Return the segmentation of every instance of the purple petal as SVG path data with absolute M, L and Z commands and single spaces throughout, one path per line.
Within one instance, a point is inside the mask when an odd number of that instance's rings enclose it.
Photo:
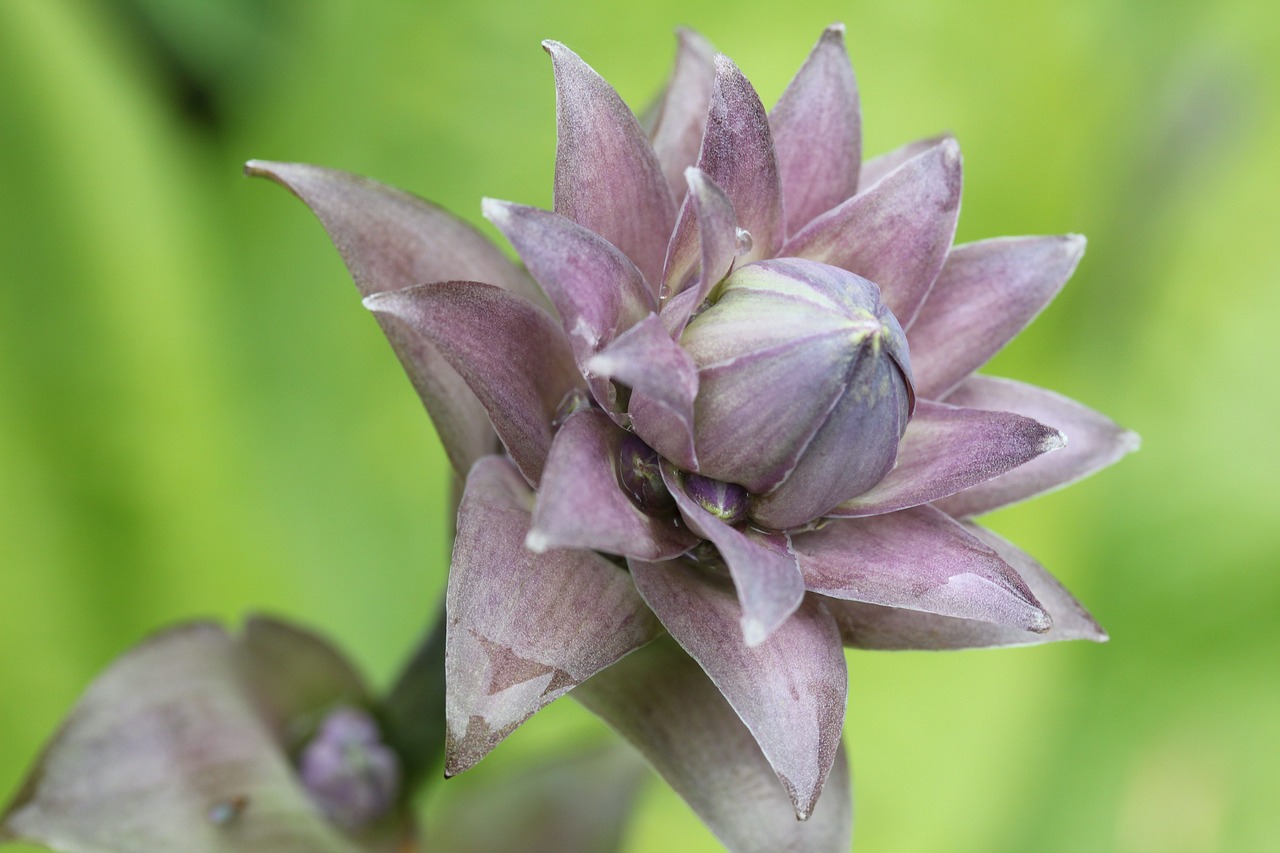
M 544 302 L 534 283 L 473 227 L 445 211 L 408 193 L 344 172 L 309 165 L 251 161 L 246 166 L 247 174 L 268 177 L 286 187 L 311 208 L 340 252 L 362 296 L 443 280 L 469 280 L 489 282 L 540 305 Z M 454 469 L 464 476 L 476 458 L 494 452 L 496 444 L 484 409 L 461 378 L 429 343 L 400 333 L 395 326 L 379 320 L 409 377 L 428 410 Z
M 857 519 L 835 519 L 816 530 L 791 536 L 789 545 L 796 556 L 809 590 L 833 597 L 1004 624 L 1035 631 L 1047 631 L 1050 621 L 1018 574 L 956 522 L 935 508 L 923 506 L 894 513 Z
M 827 600 L 827 605 L 838 621 L 846 645 L 859 648 L 891 650 L 920 649 L 936 650 L 1025 645 L 1077 639 L 1105 642 L 1109 637 L 1081 605 L 1035 560 L 999 537 L 974 525 L 965 525 L 968 530 L 996 551 L 1001 558 L 1016 569 L 1052 618 L 1052 626 L 1043 633 L 1025 631 L 1009 625 L 951 617 L 849 601 Z
M 562 216 L 535 208 L 485 198 L 483 205 L 484 215 L 510 240 L 531 273 L 555 306 L 580 368 L 593 355 L 657 308 L 657 301 L 638 269 L 622 252 L 598 235 Z
M 543 47 L 552 58 L 556 84 L 558 136 L 554 192 L 554 210 L 606 239 L 629 257 L 655 289 L 660 281 L 667 241 L 675 218 L 674 204 L 658 160 L 641 126 L 613 88 L 570 49 L 555 41 L 543 41 Z
M 705 133 L 697 165 L 731 200 L 739 225 L 751 234 L 753 248 L 743 256 L 742 263 L 775 256 L 783 241 L 784 231 L 780 174 L 765 110 L 751 84 L 731 60 L 721 54 L 715 57 L 716 79 Z M 664 292 L 673 293 L 683 289 L 700 260 L 698 228 L 695 211 L 686 196 L 668 249 L 664 277 Z
M 834 517 L 859 517 L 891 512 L 935 501 L 996 477 L 1043 454 L 1064 447 L 1064 438 L 1057 430 L 1016 414 L 957 407 L 921 400 L 900 444 L 896 467 L 877 485 L 866 493 L 843 503 L 829 514 Z
M 696 468 L 696 455 L 693 448 L 693 407 L 698 388 L 697 369 L 689 355 L 671 338 L 661 319 L 656 315 L 651 315 L 619 337 L 604 350 L 589 361 L 587 367 L 593 374 L 621 382 L 631 388 L 630 411 L 636 433 L 663 455 L 687 468 Z
M 584 387 L 567 339 L 553 318 L 531 304 L 496 287 L 472 282 L 444 282 L 366 297 L 365 306 L 402 326 L 401 334 L 420 337 L 439 350 L 479 398 L 503 443 L 530 482 L 537 483 L 552 439 L 551 423 L 567 394 Z
M 315 664 L 305 641 L 283 645 L 267 642 L 268 655 L 261 660 L 216 624 L 189 623 L 152 636 L 117 659 L 87 689 L 0 820 L 0 839 L 23 839 L 65 850 L 218 850 L 236 848 L 256 838 L 256 848 L 345 852 L 360 848 L 324 821 L 299 782 L 273 723 L 261 717 L 249 673 L 291 679 L 295 652 L 304 670 Z M 343 672 L 335 685 L 307 680 L 313 697 L 346 696 Z M 289 696 L 284 704 L 299 709 L 298 697 Z M 305 707 L 306 714 L 321 713 L 325 707 Z
M 657 636 L 661 627 L 639 597 L 627 573 L 593 551 L 564 549 L 536 555 L 525 547 L 534 495 L 508 461 L 495 456 L 480 460 L 469 475 L 458 518 L 458 530 L 447 594 L 446 675 L 446 771 L 449 776 L 470 768 L 532 714 L 585 679 Z
M 1065 486 L 1114 463 L 1140 446 L 1140 439 L 1136 434 L 1120 427 L 1102 415 L 1074 401 L 1047 390 L 1006 379 L 972 375 L 947 397 L 947 403 L 974 408 L 1013 412 L 1053 426 L 1066 436 L 1066 447 L 1060 451 L 1037 458 L 1003 475 L 942 500 L 937 505 L 955 517 L 973 516 Z
M 786 549 L 785 540 L 748 528 L 745 533 L 726 524 L 689 497 L 680 482 L 679 474 L 668 465 L 663 464 L 663 478 L 676 501 L 682 516 L 693 532 L 714 543 L 729 570 L 742 606 L 741 626 L 747 645 L 754 646 L 763 642 L 793 614 L 804 598 L 804 583 L 795 559 Z
M 838 747 L 824 796 L 808 821 L 796 821 L 793 807 L 751 734 L 701 668 L 671 641 L 662 640 L 645 647 L 576 689 L 572 696 L 632 742 L 732 853 L 847 853 L 851 846 L 852 814 L 848 767 L 843 747 Z
M 1000 238 L 954 247 L 918 315 L 908 330 L 913 368 L 919 395 L 932 399 L 940 399 L 1017 335 L 1057 294 L 1076 268 L 1085 248 L 1085 239 L 1077 234 L 1058 237 L 1030 237 Z
M 588 410 L 574 413 L 558 431 L 547 459 L 526 544 L 538 553 L 554 548 L 585 548 L 648 560 L 669 559 L 686 551 L 699 541 L 688 530 L 675 526 L 674 517 L 655 517 L 643 513 L 620 487 L 616 471 L 621 443 L 627 433 L 601 412 Z
M 781 251 L 784 256 L 805 258 L 844 268 L 879 284 L 883 300 L 904 327 L 909 326 L 943 264 L 954 235 L 960 202 L 961 160 L 958 144 L 948 139 L 904 164 L 871 187 L 817 218 L 790 239 Z
M 686 190 L 685 170 L 696 162 L 701 145 L 715 78 L 714 49 L 704 37 L 691 29 L 681 28 L 677 30 L 678 43 L 675 64 L 670 81 L 663 95 L 652 134 L 652 145 L 667 181 L 673 199 L 678 201 L 684 197 Z
M 857 85 L 845 46 L 843 24 L 835 24 L 826 29 L 808 57 L 775 106 L 769 116 L 781 177 L 788 235 L 794 233 L 815 217 L 853 196 L 857 186 L 861 161 L 861 120 Z
M 858 183 L 858 191 L 863 194 L 886 176 L 907 162 L 942 143 L 946 139 L 952 138 L 948 133 L 937 136 L 910 142 L 890 151 L 867 160 L 862 164 Z
M 669 299 L 664 309 L 664 322 L 677 340 L 692 315 L 710 294 L 713 288 L 731 272 L 742 243 L 733 206 L 727 195 L 700 170 L 692 167 L 685 173 L 689 188 L 688 203 L 694 208 L 699 234 L 699 277 L 691 295 L 678 294 L 681 298 Z
M 833 762 L 843 724 L 848 680 L 839 633 L 831 616 L 817 599 L 809 599 L 763 643 L 747 647 L 737 627 L 743 613 L 730 585 L 686 561 L 647 562 L 632 560 L 629 564 L 636 587 L 675 640 L 698 662 L 750 730 L 786 789 L 801 821 L 809 816 Z

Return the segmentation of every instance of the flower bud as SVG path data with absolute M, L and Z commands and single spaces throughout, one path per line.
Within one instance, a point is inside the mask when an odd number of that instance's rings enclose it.
M 622 440 L 619 450 L 618 477 L 634 504 L 647 514 L 656 515 L 672 509 L 675 503 L 662 478 L 659 454 L 634 434 L 628 433 Z
M 315 738 L 308 743 L 300 756 L 299 771 L 305 787 L 327 816 L 336 823 L 349 830 L 358 830 L 387 814 L 394 805 L 399 792 L 400 768 L 396 754 L 382 742 L 376 723 L 363 711 L 345 707 L 333 711 L 324 719 Z
M 694 441 L 701 475 L 741 485 L 755 496 L 750 516 L 757 524 L 780 529 L 803 525 L 876 484 L 891 468 L 914 401 L 906 338 L 897 320 L 880 299 L 877 285 L 843 269 L 800 259 L 775 259 L 742 266 L 717 288 L 714 303 L 687 325 L 680 342 L 699 368 L 699 389 L 694 412 Z
M 750 496 L 742 486 L 688 472 L 684 478 L 684 487 L 687 494 L 702 508 L 726 523 L 731 525 L 739 523 L 746 518 L 749 507 Z

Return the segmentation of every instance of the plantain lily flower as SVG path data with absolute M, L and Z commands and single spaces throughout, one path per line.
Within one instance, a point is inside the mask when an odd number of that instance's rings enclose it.
M 1109 464 L 1137 446 L 1136 437 L 1080 404 L 1026 384 L 973 374 L 1057 295 L 1085 249 L 1079 235 L 1003 238 L 952 246 L 962 188 L 960 147 L 949 136 L 921 141 L 862 162 L 858 93 L 839 24 L 828 28 L 770 113 L 736 65 L 692 31 L 680 32 L 675 70 L 647 128 L 600 76 L 562 43 L 544 42 L 555 72 L 558 138 L 552 211 L 486 198 L 481 210 L 516 249 L 518 266 L 465 222 L 409 194 L 342 172 L 306 165 L 251 161 L 247 173 L 273 178 L 302 199 L 321 220 L 433 418 L 453 467 L 465 479 L 447 594 L 447 774 L 469 769 L 541 707 L 569 692 L 633 743 L 732 850 L 848 850 L 852 823 L 847 763 L 840 744 L 848 681 L 842 648 L 943 649 L 1107 638 L 1087 612 L 1033 559 L 971 521 L 977 515 L 1061 486 Z

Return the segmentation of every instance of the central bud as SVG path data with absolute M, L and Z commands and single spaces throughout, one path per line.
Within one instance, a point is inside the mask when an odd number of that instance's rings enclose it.
M 700 475 L 740 485 L 755 496 L 750 514 L 754 522 L 775 529 L 796 527 L 818 518 L 835 506 L 870 489 L 893 467 L 899 442 L 913 408 L 914 396 L 905 334 L 872 282 L 840 268 L 800 259 L 774 259 L 740 267 L 714 290 L 714 303 L 690 322 L 679 341 L 698 367 L 699 387 L 694 413 L 694 441 Z

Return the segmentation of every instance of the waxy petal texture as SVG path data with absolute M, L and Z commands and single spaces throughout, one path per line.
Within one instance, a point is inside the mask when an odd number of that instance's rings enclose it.
M 839 24 L 828 27 L 771 112 L 769 118 L 782 182 L 787 234 L 793 234 L 814 218 L 853 196 L 857 186 L 861 163 L 861 119 L 857 85 L 844 43 L 844 25 Z
M 465 380 L 482 403 L 500 438 L 528 480 L 537 483 L 552 440 L 551 424 L 563 400 L 572 390 L 585 388 L 565 335 L 548 314 L 519 298 L 493 286 L 470 282 L 445 282 L 367 297 L 364 305 L 403 327 L 399 334 L 420 336 L 436 348 Z
M 1085 249 L 1085 239 L 1076 234 L 1059 237 L 1023 237 L 994 239 L 954 247 L 918 315 L 907 330 L 918 394 L 929 399 L 940 399 L 1011 340 L 1057 295 L 1076 267 Z
M 921 400 L 899 446 L 897 466 L 876 486 L 864 494 L 843 503 L 829 514 L 834 517 L 857 517 L 892 512 L 941 499 L 996 477 L 1047 452 L 1062 449 L 1065 440 L 1057 430 L 1020 415 L 957 407 Z
M 958 518 L 978 515 L 1067 485 L 1112 464 L 1139 447 L 1141 441 L 1134 432 L 1121 428 L 1104 416 L 1074 401 L 1050 391 L 1011 380 L 982 376 L 971 376 L 948 396 L 947 403 L 968 407 L 1013 412 L 1053 426 L 1066 436 L 1066 446 L 1061 450 L 1035 459 L 1003 475 L 937 502 L 940 508 Z
M 1016 569 L 1052 618 L 1052 626 L 1043 633 L 1030 632 L 1011 626 L 849 601 L 827 600 L 827 605 L 837 620 L 846 645 L 866 649 L 899 650 L 918 649 L 937 650 L 1026 645 L 1078 639 L 1104 643 L 1108 638 L 1106 633 L 1070 593 L 1035 560 L 991 532 L 969 524 L 967 529 L 997 552 L 1001 558 Z
M 676 59 L 671 78 L 663 95 L 652 133 L 652 145 L 666 179 L 673 199 L 678 203 L 686 193 L 685 170 L 696 163 L 700 149 L 715 79 L 714 48 L 702 35 L 688 28 L 679 28 L 677 32 L 678 43 Z
M 699 385 L 697 369 L 688 353 L 672 340 L 662 320 L 656 315 L 650 315 L 618 338 L 603 351 L 589 361 L 587 367 L 594 375 L 615 380 L 631 388 L 629 411 L 636 433 L 652 447 L 687 470 L 698 468 L 693 441 L 693 408 Z
M 534 496 L 510 462 L 495 456 L 478 461 L 468 478 L 458 518 L 458 529 L 447 594 L 446 677 L 446 773 L 452 775 L 471 767 L 532 714 L 585 679 L 657 636 L 661 627 L 636 592 L 627 573 L 600 555 L 588 550 L 556 550 L 537 555 L 525 547 Z
M 340 252 L 362 296 L 445 280 L 485 281 L 542 306 L 543 298 L 534 283 L 473 227 L 440 208 L 407 193 L 349 173 L 302 164 L 249 161 L 246 173 L 270 178 L 290 190 L 311 208 Z M 408 375 L 427 408 L 455 471 L 464 477 L 474 460 L 495 450 L 495 441 L 483 408 L 463 380 L 429 342 L 403 335 L 393 324 L 381 324 Z
M 808 589 L 831 597 L 1010 625 L 1027 630 L 1044 631 L 1051 621 L 1021 578 L 998 555 L 942 512 L 926 505 L 898 512 L 864 518 L 833 519 L 817 530 L 790 536 L 790 548 L 796 556 Z
M 816 598 L 810 598 L 778 629 L 756 646 L 746 646 L 739 628 L 742 610 L 727 579 L 705 575 L 683 562 L 648 563 L 628 561 L 637 589 L 671 634 L 702 667 L 748 727 L 789 794 L 800 820 L 809 816 L 835 758 L 844 719 L 847 679 L 839 632 L 833 619 Z
M 620 446 L 626 433 L 601 412 L 588 410 L 574 413 L 556 434 L 538 491 L 531 529 L 525 544 L 538 553 L 553 548 L 585 548 L 647 560 L 671 559 L 681 554 L 699 542 L 696 536 L 675 524 L 674 515 L 660 518 L 643 513 L 619 486 L 616 468 Z
M 955 140 L 948 139 L 904 164 L 871 187 L 809 223 L 783 246 L 782 255 L 809 259 L 844 268 L 879 284 L 883 299 L 904 327 L 909 326 L 943 264 L 954 235 L 960 205 L 961 159 Z
M 512 243 L 531 274 L 559 312 L 562 324 L 580 364 L 648 314 L 657 310 L 657 302 L 639 270 L 620 250 L 595 233 L 560 215 L 536 208 L 486 198 L 483 203 L 484 214 Z
M 656 291 L 661 276 L 668 239 L 676 213 L 662 168 L 639 122 L 610 85 L 572 51 L 554 40 L 542 43 L 552 58 L 557 92 L 557 147 L 554 193 L 554 210 L 599 235 L 628 255 Z
M 262 715 L 250 686 L 258 680 L 291 679 L 293 662 L 313 672 L 314 653 L 327 657 L 331 650 L 310 648 L 305 633 L 281 644 L 283 629 L 271 640 L 259 632 L 253 649 L 212 623 L 191 623 L 156 634 L 119 658 L 89 687 L 0 821 L 0 839 L 23 839 L 75 851 L 172 850 L 317 851 L 321 853 L 348 853 L 375 848 L 346 837 L 322 819 L 290 765 L 278 731 Z M 312 697 L 330 701 L 347 697 L 343 673 L 336 684 L 309 681 Z M 270 704 L 277 710 L 295 710 L 303 697 L 280 694 Z M 307 707 L 309 714 L 326 710 L 323 705 Z M 255 648 L 268 653 L 256 658 Z
M 792 804 L 750 732 L 723 696 L 694 661 L 669 640 L 660 640 L 643 648 L 574 690 L 571 695 L 631 742 L 733 853 L 848 853 L 852 842 L 852 805 L 847 759 L 843 748 L 838 748 L 823 796 L 808 821 L 796 821 Z
M 784 238 L 781 180 L 766 113 L 753 87 L 739 69 L 726 57 L 719 55 L 715 58 L 716 78 L 706 129 L 697 165 L 731 200 L 740 226 L 750 232 L 753 249 L 744 255 L 742 262 L 775 256 Z M 686 196 L 668 252 L 664 273 L 664 292 L 676 292 L 682 289 L 700 260 L 696 215 Z
M 803 578 L 793 556 L 787 551 L 785 540 L 750 529 L 744 532 L 732 527 L 700 506 L 687 494 L 680 481 L 680 475 L 667 464 L 662 465 L 663 480 L 675 499 L 681 515 L 692 531 L 715 545 L 728 568 L 742 606 L 741 627 L 748 647 L 762 643 L 799 607 L 804 596 Z

